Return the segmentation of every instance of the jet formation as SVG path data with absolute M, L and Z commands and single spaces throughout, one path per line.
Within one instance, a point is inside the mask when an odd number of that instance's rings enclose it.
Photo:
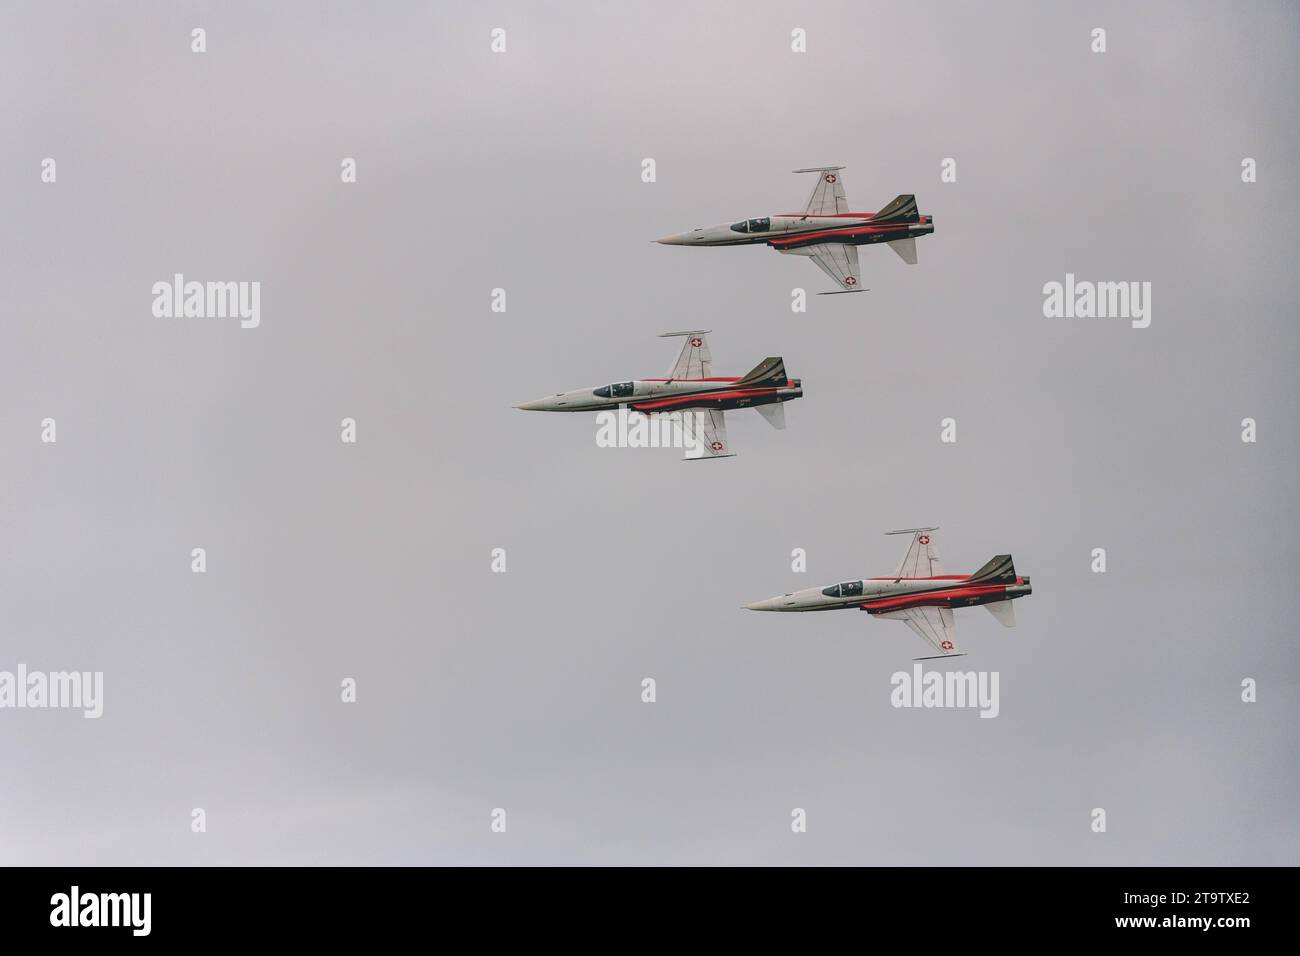
M 860 284 L 857 245 L 886 243 L 908 264 L 917 264 L 916 237 L 934 233 L 934 217 L 919 214 L 914 194 L 901 194 L 876 213 L 850 212 L 838 165 L 796 170 L 796 173 L 818 173 L 818 179 L 802 213 L 786 213 L 704 227 L 654 240 L 663 245 L 702 247 L 766 244 L 784 254 L 807 256 L 840 286 L 840 293 L 866 291 Z
M 996 555 L 972 574 L 944 574 L 933 538 L 934 526 L 887 532 L 912 536 L 893 576 L 860 579 L 800 590 L 744 605 L 749 610 L 784 612 L 860 609 L 875 617 L 903 621 L 937 653 L 917 660 L 963 656 L 956 646 L 954 609 L 982 605 L 1006 628 L 1016 625 L 1013 601 L 1032 594 L 1030 577 L 1017 574 L 1011 554 Z M 766 245 L 784 254 L 807 256 L 840 286 L 837 294 L 861 291 L 857 246 L 885 243 L 909 265 L 917 264 L 916 238 L 934 233 L 934 218 L 919 213 L 915 195 L 902 193 L 876 213 L 850 212 L 838 165 L 794 170 L 798 173 L 817 173 L 817 181 L 802 213 L 779 214 L 704 227 L 655 240 L 660 244 L 696 247 Z M 633 380 L 564 392 L 515 406 L 520 409 L 546 411 L 600 411 L 624 408 L 648 415 L 697 413 L 705 433 L 704 457 L 731 457 L 723 412 L 752 405 L 775 428 L 785 428 L 783 403 L 802 396 L 801 380 L 788 377 L 781 357 L 767 357 L 743 377 L 714 376 L 704 329 L 663 334 L 685 339 L 681 352 L 666 378 Z

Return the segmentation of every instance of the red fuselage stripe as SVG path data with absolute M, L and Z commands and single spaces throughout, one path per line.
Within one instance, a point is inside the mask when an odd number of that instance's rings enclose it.
M 1005 593 L 1006 585 L 988 585 L 928 592 L 914 595 L 902 595 L 896 598 L 890 598 L 866 602 L 861 605 L 864 609 L 875 610 L 884 610 L 897 609 L 957 599 L 973 598 Z
M 814 238 L 841 236 L 850 236 L 872 234 L 884 234 L 897 231 L 906 233 L 908 224 L 893 225 L 867 226 L 793 234 L 790 238 L 770 240 L 769 244 L 775 247 L 779 247 Z
M 632 408 L 638 410 L 650 410 L 684 405 L 697 404 L 703 401 L 713 401 L 719 399 L 728 399 L 773 394 L 779 389 L 773 388 L 725 390 L 698 393 L 679 397 L 629 403 Z

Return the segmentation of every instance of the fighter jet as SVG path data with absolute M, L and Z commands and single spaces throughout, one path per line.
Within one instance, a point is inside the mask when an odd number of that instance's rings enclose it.
M 731 246 L 765 243 L 783 254 L 808 256 L 840 286 L 840 293 L 830 292 L 822 295 L 867 291 L 860 286 L 857 246 L 885 242 L 908 264 L 917 264 L 915 238 L 934 232 L 934 217 L 918 214 L 915 195 L 902 194 L 876 213 L 850 213 L 841 176 L 842 165 L 795 170 L 796 173 L 818 173 L 818 180 L 802 213 L 788 213 L 701 228 L 655 240 L 660 244 L 690 246 Z
M 850 581 L 819 588 L 810 588 L 745 605 L 747 609 L 765 611 L 807 611 L 859 608 L 876 617 L 902 620 L 939 653 L 916 661 L 961 655 L 955 641 L 953 608 L 983 605 L 1007 628 L 1016 625 L 1012 601 L 1032 593 L 1029 576 L 1017 576 L 1011 555 L 997 555 L 972 574 L 944 574 L 932 535 L 936 528 L 918 528 L 888 532 L 888 534 L 912 534 L 912 539 L 893 577 Z
M 648 415 L 694 413 L 703 436 L 703 454 L 697 457 L 718 458 L 732 456 L 726 432 L 724 412 L 729 409 L 753 407 L 776 429 L 785 429 L 784 403 L 802 396 L 801 380 L 787 377 L 782 357 L 767 357 L 743 377 L 712 376 L 712 359 L 706 336 L 708 329 L 662 333 L 661 337 L 683 337 L 685 341 L 678 357 L 665 378 L 624 381 L 598 387 L 579 389 L 516 405 L 519 409 L 539 411 L 586 412 L 617 409 L 621 406 Z

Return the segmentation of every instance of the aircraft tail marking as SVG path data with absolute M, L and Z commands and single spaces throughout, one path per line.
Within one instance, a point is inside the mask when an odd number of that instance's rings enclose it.
M 871 218 L 873 223 L 893 222 L 918 222 L 920 217 L 915 196 L 911 194 L 900 194 Z
M 769 357 L 762 361 L 736 383 L 736 387 L 763 387 L 784 386 L 788 380 L 782 357 Z
M 971 575 L 967 583 L 974 584 L 1010 584 L 1015 583 L 1017 577 L 1011 555 L 996 555 L 983 566 Z

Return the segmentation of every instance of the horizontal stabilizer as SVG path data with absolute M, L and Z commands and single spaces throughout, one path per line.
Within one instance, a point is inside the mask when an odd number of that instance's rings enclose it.
M 754 406 L 756 411 L 760 413 L 773 428 L 780 430 L 785 429 L 786 423 L 784 408 L 784 403 L 778 403 Z
M 904 262 L 910 265 L 914 265 L 918 262 L 915 238 L 911 237 L 902 239 L 894 240 L 887 243 L 899 256 Z
M 984 605 L 1004 627 L 1014 627 L 1016 623 L 1014 603 L 1010 600 L 991 603 Z
M 969 577 L 967 584 L 1011 584 L 1016 582 L 1017 577 L 1011 555 L 997 555 Z

